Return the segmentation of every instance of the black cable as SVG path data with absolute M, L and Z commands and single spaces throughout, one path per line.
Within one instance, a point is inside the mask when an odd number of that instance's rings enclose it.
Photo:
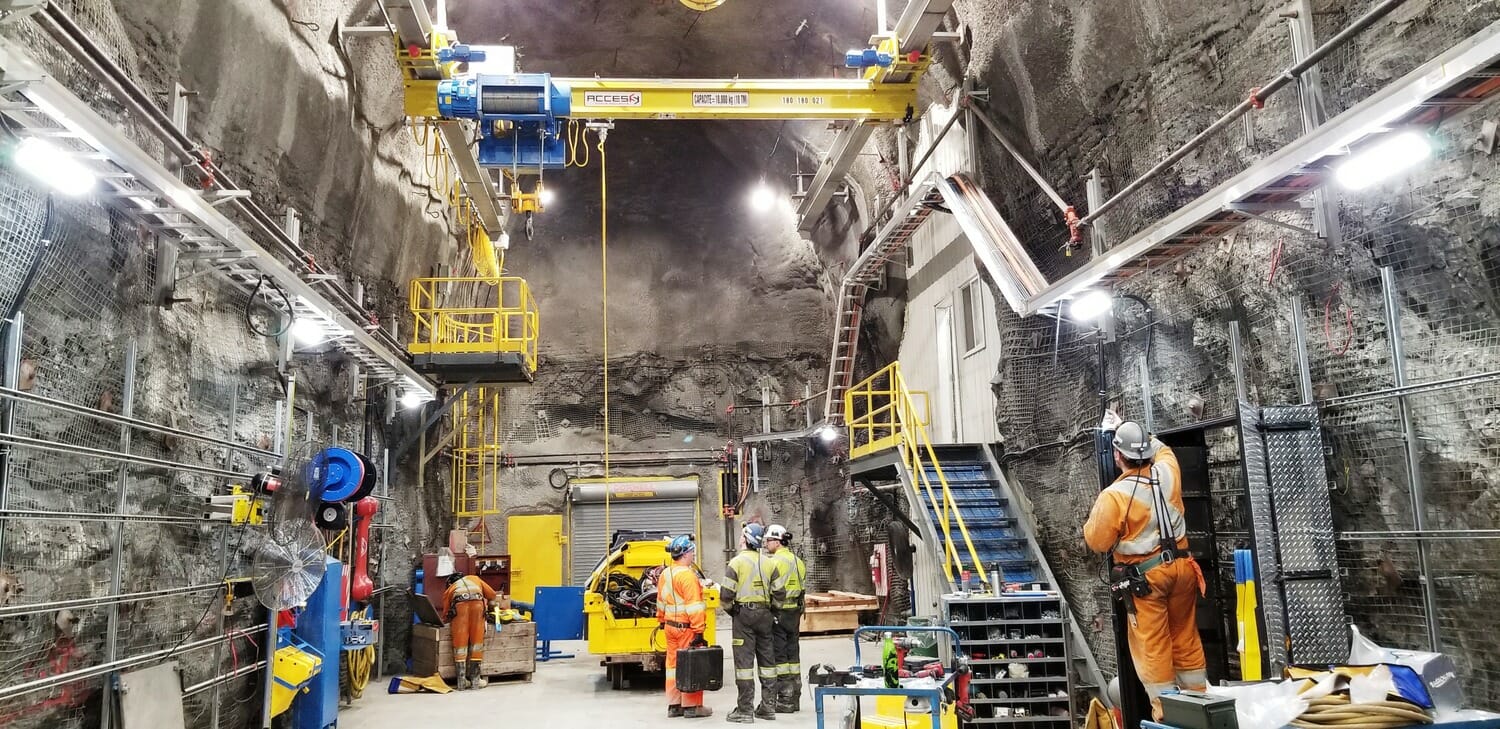
M 226 564 L 220 578 L 220 586 L 214 590 L 202 615 L 174 646 L 169 651 L 161 660 L 166 661 L 175 655 L 180 648 L 195 634 L 197 627 L 201 626 L 219 600 L 220 593 L 228 588 L 228 580 L 230 569 L 227 559 Z M 238 554 L 243 544 L 244 534 L 248 529 L 241 525 L 234 549 L 226 554 Z M 269 666 L 272 653 L 268 653 L 267 657 Z
M 282 299 L 288 315 L 282 327 L 274 332 L 262 330 L 255 325 L 251 316 L 253 308 L 261 290 L 266 284 L 268 280 L 268 275 L 261 275 L 257 281 L 256 285 L 252 290 L 244 308 L 244 317 L 247 328 L 253 333 L 259 336 L 271 338 L 276 338 L 286 334 L 295 321 L 295 315 L 291 301 L 284 290 L 273 281 L 270 285 Z M 266 308 L 276 312 L 275 308 L 268 305 Z

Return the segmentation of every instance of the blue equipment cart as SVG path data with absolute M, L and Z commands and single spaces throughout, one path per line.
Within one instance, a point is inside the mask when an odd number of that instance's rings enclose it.
M 855 643 L 855 670 L 860 671 L 863 665 L 860 659 L 860 636 L 865 633 L 916 633 L 921 632 L 945 634 L 951 641 L 954 653 L 954 666 L 945 667 L 944 678 L 935 686 L 920 688 L 901 687 L 897 688 L 848 686 L 817 686 L 812 689 L 818 729 L 827 729 L 825 723 L 824 698 L 836 696 L 854 696 L 857 702 L 861 697 L 894 696 L 927 699 L 931 718 L 931 729 L 942 729 L 943 695 L 958 675 L 959 637 L 955 631 L 945 626 L 924 627 L 916 626 L 866 626 L 856 629 L 852 637 Z

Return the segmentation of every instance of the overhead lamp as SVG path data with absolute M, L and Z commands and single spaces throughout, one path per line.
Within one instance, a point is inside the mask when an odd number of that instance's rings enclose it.
M 1112 308 L 1113 298 L 1111 294 L 1103 290 L 1093 289 L 1083 293 L 1071 300 L 1068 307 L 1069 315 L 1074 321 L 1087 322 L 1097 320 Z
M 754 212 L 763 213 L 769 211 L 774 207 L 777 194 L 762 178 L 752 190 L 749 197 L 749 203 Z
M 553 203 L 556 198 L 555 192 L 550 189 L 546 188 L 539 182 L 536 189 L 539 203 L 544 207 Z
M 305 346 L 311 346 L 321 343 L 324 337 L 324 330 L 313 321 L 305 318 L 298 318 L 293 321 L 290 331 L 295 340 Z
M 831 443 L 839 438 L 839 433 L 838 429 L 831 425 L 824 425 L 815 430 L 815 434 L 823 443 Z
M 408 390 L 401 395 L 399 401 L 401 405 L 404 409 L 413 409 L 419 407 L 429 400 L 425 393 L 419 390 Z
M 1411 168 L 1431 156 L 1432 148 L 1428 136 L 1420 131 L 1408 130 L 1392 134 L 1362 148 L 1337 166 L 1334 171 L 1335 178 L 1342 187 L 1351 190 L 1364 190 Z
M 29 136 L 18 143 L 13 153 L 13 162 L 20 169 L 63 194 L 76 197 L 89 193 L 97 183 L 97 176 L 77 159 L 46 140 Z

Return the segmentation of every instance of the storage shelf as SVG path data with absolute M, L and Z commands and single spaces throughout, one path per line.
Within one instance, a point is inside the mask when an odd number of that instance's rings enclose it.
M 1065 663 L 1068 659 L 1063 657 L 1051 656 L 1037 658 L 1000 658 L 970 659 L 971 665 L 996 665 L 1012 663 Z
M 1057 697 L 1052 697 L 1007 698 L 1003 699 L 997 698 L 976 699 L 970 698 L 971 703 L 980 704 L 1001 704 L 1024 703 L 1041 703 L 1064 702 L 1070 701 L 1070 697 L 1066 696 Z
M 971 684 L 994 684 L 998 685 L 1047 682 L 1061 682 L 1065 683 L 1069 680 L 1067 676 L 1044 676 L 1040 677 L 1016 678 L 1001 678 L 983 679 L 975 678 L 971 680 Z
M 1008 619 L 998 618 L 993 620 L 975 621 L 949 621 L 949 627 L 979 627 L 1025 625 L 1065 625 L 1066 621 L 1062 619 Z
M 971 724 L 1016 724 L 1021 723 L 1044 722 L 1054 723 L 1061 722 L 1070 722 L 1074 719 L 1070 716 L 1028 716 L 1026 717 L 1011 717 L 977 718 L 968 721 Z
M 1044 637 L 1042 638 L 1028 639 L 1024 638 L 1018 639 L 971 639 L 973 640 L 961 639 L 961 646 L 978 645 L 999 645 L 1022 644 L 1062 644 L 1065 639 L 1052 637 Z

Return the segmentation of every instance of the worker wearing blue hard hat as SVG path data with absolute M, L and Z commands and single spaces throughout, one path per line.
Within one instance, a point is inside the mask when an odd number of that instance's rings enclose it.
M 665 684 L 668 703 L 668 717 L 700 718 L 712 716 L 712 709 L 703 705 L 703 691 L 687 692 L 678 691 L 676 682 L 677 654 L 679 650 L 708 645 L 703 635 L 706 629 L 706 606 L 701 583 L 694 565 L 695 547 L 692 536 L 680 535 L 668 542 L 667 551 L 673 562 L 664 568 L 658 580 L 657 619 L 663 625 L 666 638 L 666 671 Z

